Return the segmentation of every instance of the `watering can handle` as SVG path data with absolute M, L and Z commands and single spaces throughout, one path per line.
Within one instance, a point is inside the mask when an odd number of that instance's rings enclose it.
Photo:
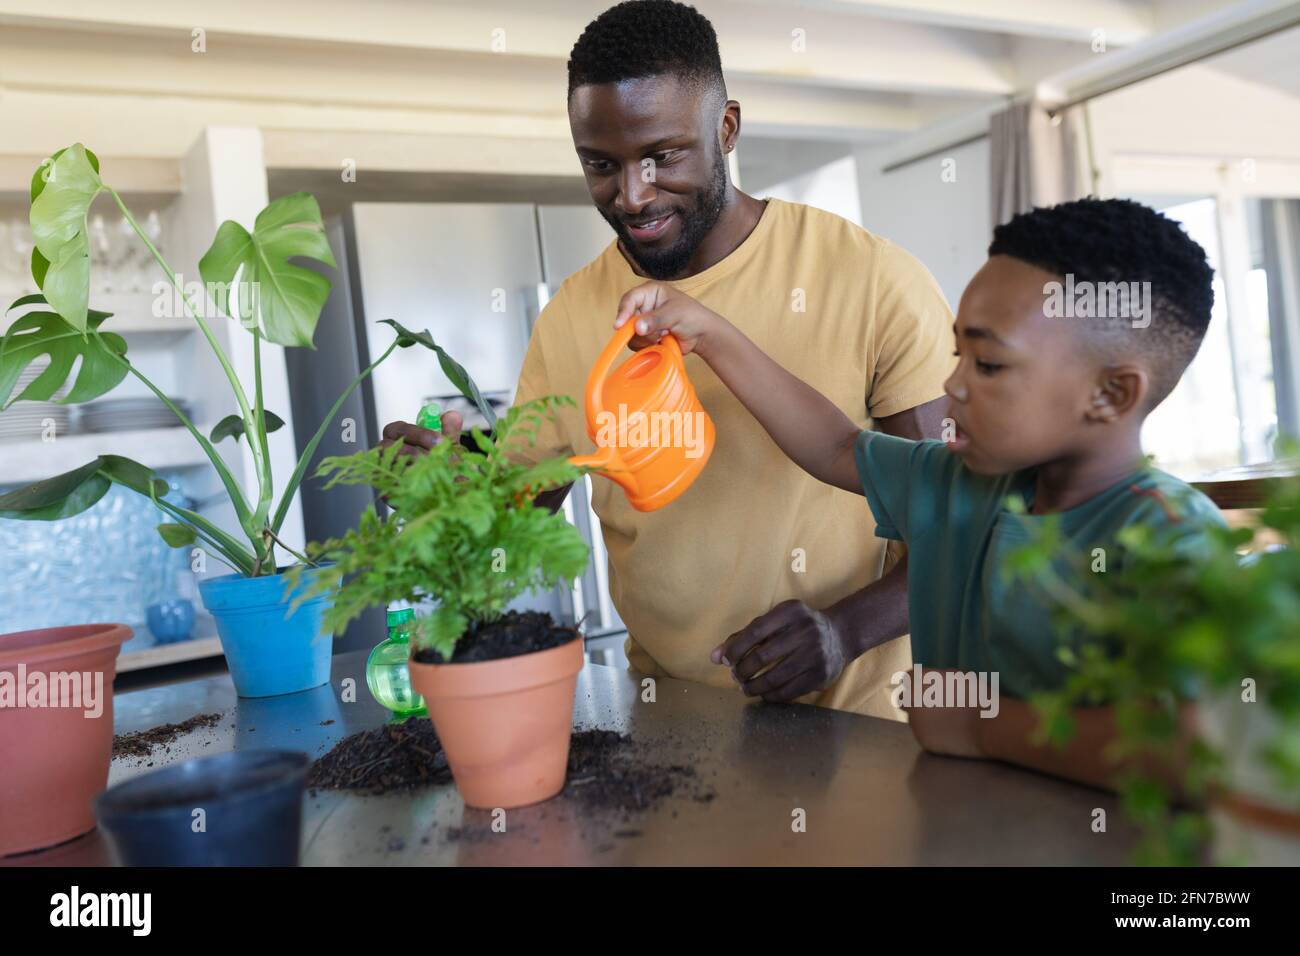
M 604 383 L 620 353 L 626 348 L 635 334 L 635 324 L 638 317 L 634 314 L 623 326 L 616 330 L 593 365 L 587 381 L 585 400 L 585 410 L 588 422 L 596 422 L 602 410 L 601 397 Z M 683 355 L 677 338 L 670 333 L 659 344 L 671 349 L 679 363 L 683 360 Z
M 621 328 L 617 329 L 594 363 L 588 378 L 585 399 L 585 411 L 590 428 L 594 428 L 596 422 L 600 421 L 603 412 L 602 399 L 603 386 L 619 354 L 627 347 L 635 333 L 636 316 L 632 316 Z M 618 449 L 610 446 L 598 446 L 595 454 L 570 458 L 570 462 L 581 467 L 607 468 L 619 463 Z M 633 478 L 629 475 L 617 473 L 609 475 L 630 490 L 633 486 Z M 672 340 L 669 346 L 675 353 L 678 361 L 682 360 L 680 345 L 670 333 L 664 341 Z
M 616 330 L 592 366 L 587 382 L 585 398 L 585 410 L 588 422 L 596 422 L 603 410 L 601 398 L 604 383 L 620 353 L 627 347 L 635 333 L 636 316 L 632 316 L 621 328 Z

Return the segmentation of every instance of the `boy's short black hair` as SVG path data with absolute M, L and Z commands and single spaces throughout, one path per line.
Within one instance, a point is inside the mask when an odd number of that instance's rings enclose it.
M 1105 316 L 1087 326 L 1088 338 L 1104 353 L 1128 352 L 1144 357 L 1153 377 L 1147 412 L 1168 396 L 1197 352 L 1209 324 L 1213 303 L 1213 271 L 1201 246 L 1189 237 L 1179 223 L 1148 207 L 1131 200 L 1088 198 L 1026 212 L 995 228 L 988 255 L 1007 255 L 1062 277 L 1072 276 L 1075 284 L 1150 283 L 1149 327 L 1136 327 L 1127 317 Z
M 669 0 L 628 0 L 606 10 L 587 26 L 573 47 L 568 63 L 568 92 L 570 96 L 577 87 L 589 84 L 602 84 L 667 74 L 675 75 L 688 81 L 715 87 L 726 95 L 716 34 L 710 21 L 692 7 Z

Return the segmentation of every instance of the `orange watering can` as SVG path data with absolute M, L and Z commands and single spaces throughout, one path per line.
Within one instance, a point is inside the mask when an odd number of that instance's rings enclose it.
M 612 365 L 634 336 L 636 316 L 616 331 L 592 367 L 586 386 L 585 407 L 588 434 L 598 447 L 594 454 L 570 458 L 572 465 L 591 467 L 622 486 L 632 506 L 640 511 L 652 511 L 665 506 L 682 494 L 702 471 L 715 445 L 714 424 L 702 407 L 686 373 L 682 351 L 676 338 L 670 333 L 657 344 L 638 351 L 611 374 Z

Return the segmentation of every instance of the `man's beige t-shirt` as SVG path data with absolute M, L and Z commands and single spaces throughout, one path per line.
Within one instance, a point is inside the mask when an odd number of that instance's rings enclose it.
M 782 601 L 796 598 L 822 609 L 881 577 L 885 550 L 863 497 L 819 483 L 786 458 L 767 433 L 697 355 L 686 356 L 686 371 L 716 428 L 716 447 L 703 471 L 681 497 L 656 512 L 637 512 L 614 481 L 592 475 L 593 507 L 603 526 L 612 599 L 628 628 L 627 655 L 635 670 L 735 689 L 729 668 L 710 663 L 710 650 Z M 671 284 L 725 317 L 785 368 L 823 393 L 860 426 L 938 398 L 953 364 L 952 314 L 930 273 L 911 254 L 837 216 L 808 206 L 771 199 L 752 233 L 736 250 L 708 270 Z M 595 451 L 584 424 L 583 397 L 590 368 L 612 333 L 620 296 L 641 282 L 613 241 L 598 258 L 566 280 L 535 324 L 519 382 L 516 404 L 550 394 L 566 394 L 577 402 L 540 430 L 537 444 L 519 457 L 526 461 Z M 830 707 L 891 718 L 900 716 L 889 702 L 890 676 L 911 666 L 909 640 L 903 637 L 871 650 L 849 665 L 835 684 L 802 700 Z

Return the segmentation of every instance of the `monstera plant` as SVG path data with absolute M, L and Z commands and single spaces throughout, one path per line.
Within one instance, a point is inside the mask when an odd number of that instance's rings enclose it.
M 201 447 L 228 494 L 242 534 L 231 533 L 200 514 L 163 498 L 168 486 L 143 464 L 108 453 L 78 468 L 0 496 L 0 518 L 53 521 L 86 511 L 116 483 L 148 497 L 171 519 L 157 528 L 170 547 L 186 547 L 200 542 L 246 578 L 277 574 L 276 545 L 304 560 L 278 537 L 291 501 L 326 430 L 348 396 L 393 350 L 418 344 L 435 351 L 446 375 L 494 422 L 494 415 L 463 369 L 424 332 L 415 333 L 388 319 L 396 334 L 389 347 L 348 385 L 307 445 L 276 498 L 267 436 L 284 422 L 264 406 L 261 355 L 263 342 L 309 347 L 331 284 L 325 276 L 290 261 L 299 257 L 334 266 L 317 203 L 308 193 L 298 193 L 273 200 L 257 217 L 251 232 L 234 221 L 224 221 L 198 267 L 204 295 L 194 297 L 137 223 L 117 192 L 101 178 L 98 157 L 79 143 L 53 154 L 36 172 L 31 182 L 32 276 L 41 292 L 20 297 L 8 310 L 26 309 L 0 341 L 0 409 L 24 400 L 78 403 L 98 398 L 132 375 L 168 406 Z M 87 229 L 87 211 L 101 193 L 110 198 L 157 263 L 211 349 L 228 382 L 236 411 L 205 433 L 129 359 L 126 340 L 111 331 L 111 314 L 89 308 L 90 262 Z M 253 338 L 253 382 L 241 382 L 212 329 L 216 321 L 237 321 Z M 247 441 L 255 468 L 256 487 L 244 489 L 214 446 L 225 438 Z M 49 365 L 19 392 L 14 390 L 22 371 L 44 355 Z

